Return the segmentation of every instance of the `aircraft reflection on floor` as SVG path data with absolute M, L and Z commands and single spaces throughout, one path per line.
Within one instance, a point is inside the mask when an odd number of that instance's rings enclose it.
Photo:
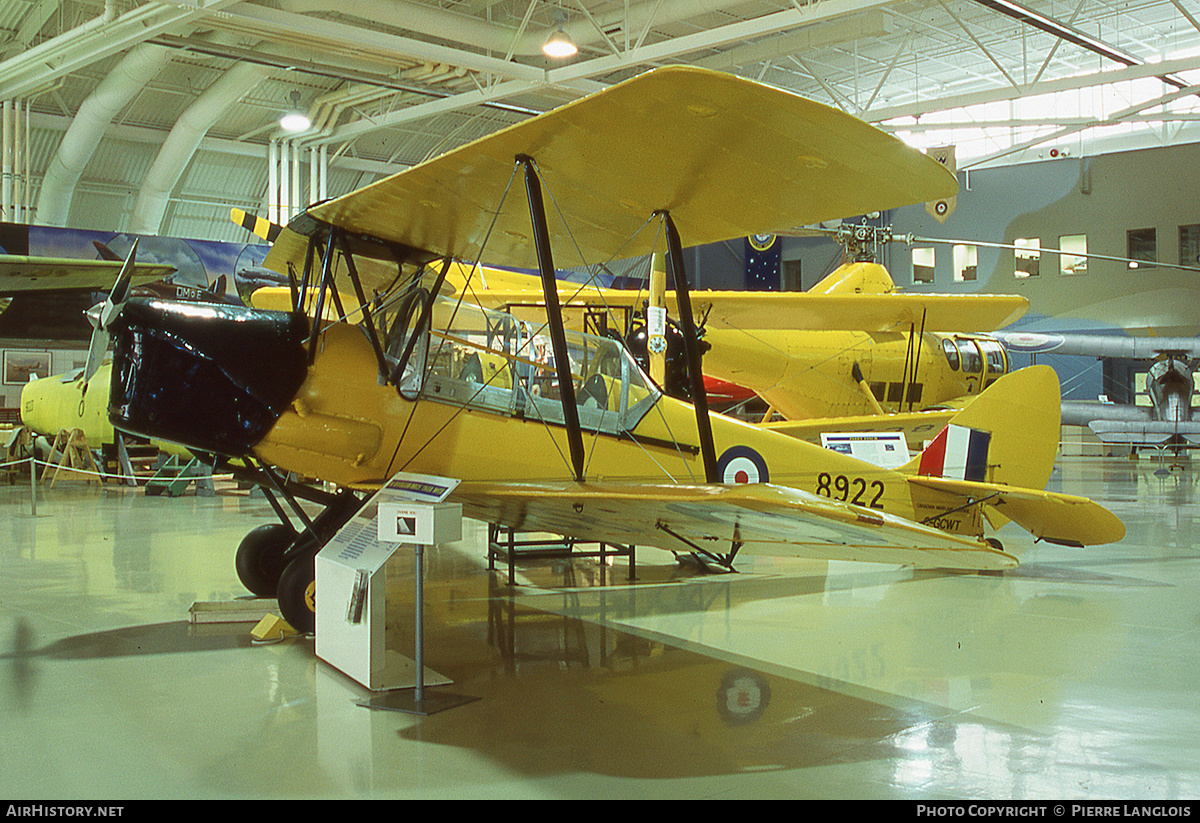
M 1089 600 L 1041 590 L 1042 580 L 968 577 L 890 568 L 758 560 L 746 574 L 681 579 L 677 569 L 641 564 L 638 584 L 628 585 L 617 568 L 602 586 L 594 561 L 562 561 L 523 568 L 522 586 L 507 588 L 500 572 L 427 584 L 427 660 L 456 681 L 455 689 L 483 699 L 400 732 L 407 739 L 468 749 L 523 774 L 577 771 L 615 776 L 676 778 L 796 768 L 831 762 L 954 758 L 957 731 L 967 721 L 977 733 L 1019 749 L 1037 741 L 1062 709 L 1055 684 L 1066 672 L 1100 666 L 1110 653 L 1102 644 L 1080 642 L 1101 627 L 1112 627 L 1113 615 Z M 389 645 L 401 650 L 411 643 L 410 573 L 402 560 L 389 571 Z M 745 608 L 760 613 L 774 601 L 787 615 L 773 633 L 788 651 L 739 642 L 738 614 Z M 934 587 L 947 596 L 954 607 L 914 619 L 911 606 Z M 456 549 L 441 548 L 430 562 L 435 566 Z M 1014 620 L 1024 627 L 1017 637 L 1005 629 Z M 757 648 L 754 658 L 744 658 L 739 649 Z
M 497 583 L 502 574 L 490 573 L 465 590 L 461 579 L 445 584 L 454 590 L 429 602 L 447 604 L 427 645 L 440 667 L 482 700 L 429 718 L 400 732 L 403 739 L 469 749 L 523 775 L 578 772 L 641 778 L 699 777 L 798 768 L 835 760 L 900 756 L 891 739 L 917 726 L 946 744 L 953 741 L 956 730 L 943 711 L 915 703 L 889 705 L 839 689 L 773 673 L 650 636 L 613 628 L 609 622 L 617 615 L 675 607 L 680 613 L 717 611 L 748 596 L 743 586 L 758 583 L 749 576 L 714 584 L 700 579 L 669 585 L 675 569 L 649 577 L 644 586 L 599 587 L 594 561 L 570 561 L 527 571 L 549 586 L 544 597 L 529 597 Z M 389 642 L 404 647 L 412 640 L 403 630 L 412 621 L 404 606 L 389 613 Z M 390 603 L 402 599 L 410 584 L 400 575 L 389 575 Z M 820 575 L 795 581 L 799 590 L 819 591 L 827 580 Z M 563 612 L 539 608 L 547 597 L 560 603 Z M 487 598 L 470 590 L 487 585 Z M 491 674 L 478 664 L 490 660 Z M 845 718 L 858 718 L 848 729 Z

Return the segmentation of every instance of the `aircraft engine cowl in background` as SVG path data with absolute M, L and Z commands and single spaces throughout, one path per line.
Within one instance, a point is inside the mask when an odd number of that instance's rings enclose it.
M 174 441 L 195 449 L 231 456 L 245 455 L 263 437 L 294 398 L 307 373 L 307 353 L 302 343 L 309 333 L 307 319 L 300 315 L 228 306 L 135 299 L 126 304 L 113 328 L 114 354 L 108 416 L 115 427 L 138 435 Z

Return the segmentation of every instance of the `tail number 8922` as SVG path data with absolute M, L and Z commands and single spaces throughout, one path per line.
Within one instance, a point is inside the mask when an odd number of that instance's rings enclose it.
M 823 471 L 818 476 L 816 491 L 818 495 L 824 496 L 854 505 L 878 509 L 884 508 L 880 501 L 884 492 L 884 483 L 880 480 L 868 481 L 861 477 L 849 477 L 840 474 L 835 476 Z

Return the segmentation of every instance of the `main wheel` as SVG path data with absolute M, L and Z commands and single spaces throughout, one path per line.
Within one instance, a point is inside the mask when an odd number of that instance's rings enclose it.
M 305 553 L 288 564 L 279 579 L 276 595 L 281 614 L 288 624 L 302 634 L 314 633 L 315 629 L 316 594 L 315 589 L 315 554 Z
M 258 597 L 273 597 L 285 567 L 284 554 L 296 539 L 297 533 L 289 527 L 281 523 L 261 525 L 248 533 L 239 544 L 235 559 L 235 566 L 239 579 L 246 588 Z

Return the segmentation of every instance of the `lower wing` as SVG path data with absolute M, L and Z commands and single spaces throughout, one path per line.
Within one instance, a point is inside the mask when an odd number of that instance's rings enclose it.
M 612 482 L 590 483 L 525 483 L 463 482 L 451 498 L 463 504 L 465 515 L 523 531 L 548 532 L 582 540 L 653 546 L 673 551 L 701 550 L 724 555 L 734 549 L 747 553 L 875 562 L 933 568 L 978 570 L 1016 567 L 1017 559 L 984 543 L 946 533 L 884 513 L 827 500 L 796 489 L 766 484 L 715 486 L 694 486 Z

